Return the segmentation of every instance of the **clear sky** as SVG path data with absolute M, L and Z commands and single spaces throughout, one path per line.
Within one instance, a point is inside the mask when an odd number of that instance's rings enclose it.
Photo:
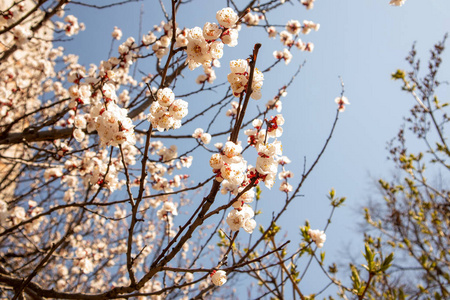
M 362 233 L 358 231 L 358 222 L 362 221 L 361 207 L 375 191 L 373 182 L 380 177 L 389 178 L 393 166 L 387 159 L 386 142 L 395 136 L 402 122 L 402 118 L 414 104 L 413 99 L 400 90 L 400 83 L 390 80 L 390 74 L 398 68 L 407 68 L 405 58 L 415 40 L 419 56 L 425 64 L 429 56 L 428 50 L 450 30 L 450 0 L 407 0 L 403 7 L 391 7 L 388 0 L 316 0 L 314 10 L 307 11 L 299 5 L 288 5 L 272 17 L 271 23 L 283 25 L 290 19 L 311 20 L 322 25 L 319 30 L 301 38 L 316 45 L 313 53 L 300 52 L 293 48 L 293 58 L 289 66 L 281 64 L 265 77 L 261 106 L 274 95 L 282 83 L 280 74 L 293 74 L 300 63 L 306 60 L 306 64 L 283 102 L 283 114 L 286 120 L 285 129 L 282 139 L 284 152 L 293 162 L 289 168 L 300 178 L 304 156 L 309 166 L 321 148 L 330 130 L 336 110 L 334 100 L 341 92 L 339 76 L 343 78 L 345 85 L 345 94 L 351 103 L 341 115 L 332 141 L 323 158 L 305 185 L 302 193 L 304 197 L 294 204 L 281 225 L 292 228 L 289 235 L 294 241 L 297 237 L 298 227 L 291 225 L 302 225 L 305 219 L 309 219 L 313 228 L 323 228 L 329 211 L 326 195 L 333 186 L 339 195 L 348 197 L 346 207 L 338 211 L 328 232 L 324 248 L 327 252 L 326 263 L 348 261 L 342 254 L 348 250 L 357 255 L 363 249 Z M 142 32 L 146 32 L 161 20 L 154 17 L 154 11 L 159 9 L 158 1 L 151 0 L 135 3 L 105 11 L 83 8 L 83 14 L 78 13 L 78 8 L 73 8 L 72 13 L 85 23 L 87 29 L 64 46 L 68 51 L 79 54 L 81 64 L 97 63 L 107 58 L 111 42 L 110 34 L 115 24 L 123 30 L 122 42 L 129 36 L 138 37 L 140 8 L 143 8 Z M 284 49 L 278 40 L 268 40 L 260 28 L 245 29 L 240 33 L 239 46 L 234 49 L 226 49 L 217 81 L 222 82 L 229 71 L 227 61 L 248 56 L 255 42 L 263 43 L 258 63 L 262 69 L 273 61 L 272 51 Z M 193 0 L 193 10 L 181 11 L 177 19 L 180 27 L 202 26 L 206 21 L 215 22 L 215 12 L 225 6 L 225 1 Z M 440 74 L 441 80 L 450 80 L 450 50 L 444 53 Z M 449 88 L 443 87 L 439 96 L 444 100 L 449 100 Z M 310 292 L 306 286 L 318 287 L 316 280 L 303 282 L 306 293 Z M 194 79 L 202 71 L 198 70 L 189 75 Z M 266 203 L 265 211 L 270 217 L 270 204 Z M 168 1 L 163 1 L 169 7 Z

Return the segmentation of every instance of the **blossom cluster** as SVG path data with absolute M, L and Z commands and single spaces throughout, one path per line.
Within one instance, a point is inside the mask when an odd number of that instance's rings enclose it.
M 234 142 L 228 141 L 221 149 L 221 153 L 213 154 L 210 160 L 210 165 L 216 174 L 216 180 L 223 183 L 222 193 L 226 193 L 230 192 L 235 195 L 238 195 L 249 183 L 247 176 L 247 164 L 241 155 L 242 147 Z M 253 202 L 254 196 L 254 190 L 251 188 L 240 196 L 238 200 L 232 204 L 234 208 L 227 216 L 227 222 L 229 225 L 231 230 L 236 231 L 242 227 L 247 232 L 252 233 L 257 223 L 252 218 L 254 217 L 254 213 L 251 207 L 247 203 Z
M 239 187 L 245 179 L 245 172 L 247 163 L 241 154 L 242 146 L 228 140 L 220 153 L 216 153 L 212 155 L 210 161 L 210 165 L 213 169 L 216 174 L 216 180 L 220 182 L 226 180 L 229 184 L 235 188 Z
M 231 86 L 233 93 L 234 97 L 239 97 L 245 92 L 246 92 L 250 74 L 249 75 L 250 69 L 247 60 L 241 59 L 230 61 L 231 73 L 228 74 L 227 79 Z M 253 75 L 253 79 L 251 89 L 251 98 L 258 100 L 261 98 L 261 89 L 263 84 L 264 74 L 255 67 Z
M 238 42 L 238 33 L 239 27 L 236 23 L 240 18 L 232 8 L 228 7 L 220 10 L 216 13 L 216 18 L 219 24 L 206 22 L 202 28 L 198 27 L 183 30 L 177 37 L 177 46 L 181 47 L 186 46 L 187 59 L 186 62 L 191 70 L 193 70 L 202 65 L 205 74 L 201 75 L 197 78 L 196 82 L 200 84 L 207 81 L 211 83 L 215 80 L 216 76 L 212 67 L 220 67 L 219 59 L 222 58 L 224 45 L 231 47 L 235 47 Z
M 165 88 L 163 89 L 158 89 L 156 97 L 157 101 L 153 102 L 150 108 L 150 113 L 148 119 L 151 123 L 158 131 L 162 131 L 172 129 L 170 128 L 176 129 L 181 127 L 181 121 L 188 113 L 188 104 L 186 101 L 179 99 L 175 99 L 175 95 L 170 88 Z
M 209 133 L 203 132 L 205 131 L 201 128 L 197 128 L 192 135 L 194 138 L 199 139 L 205 144 L 209 144 L 211 140 L 211 135 Z
M 288 179 L 293 177 L 294 175 L 292 171 L 289 171 L 285 170 L 285 165 L 290 163 L 291 162 L 289 158 L 285 156 L 283 156 L 278 159 L 278 164 L 282 167 L 282 171 L 278 174 L 278 178 L 282 181 L 279 188 L 280 191 L 287 193 L 291 192 L 293 188 L 288 182 Z
M 70 37 L 77 34 L 81 31 L 85 30 L 85 26 L 84 23 L 79 23 L 77 18 L 73 15 L 69 15 L 64 18 L 65 24 L 61 22 L 56 22 L 56 26 L 60 29 L 64 29 L 66 36 Z
M 38 206 L 36 201 L 30 200 L 28 202 L 28 207 L 27 211 L 24 207 L 18 206 L 8 209 L 8 204 L 4 201 L 0 199 L 0 233 L 5 228 L 16 225 L 29 218 L 35 217 L 44 211 L 44 209 Z M 39 218 L 30 223 L 27 223 L 24 227 L 26 233 L 31 235 L 35 234 L 38 229 L 49 221 L 45 218 Z
M 238 231 L 242 227 L 247 233 L 252 233 L 256 225 L 256 221 L 253 219 L 254 215 L 254 211 L 249 205 L 245 204 L 238 208 L 231 210 L 227 216 L 226 221 L 232 231 Z
M 281 43 L 287 47 L 281 51 L 277 51 L 279 50 L 273 52 L 274 57 L 279 60 L 282 59 L 284 60 L 286 65 L 291 61 L 292 57 L 290 50 L 293 46 L 302 51 L 312 52 L 314 48 L 314 44 L 310 42 L 306 43 L 301 40 L 298 36 L 300 33 L 305 34 L 309 34 L 311 30 L 318 31 L 320 27 L 320 24 L 317 24 L 311 21 L 305 20 L 303 21 L 303 25 L 297 20 L 291 20 L 287 22 L 284 30 L 279 33 Z M 267 28 L 267 32 L 270 38 L 275 38 L 278 33 L 274 26 L 270 26 Z M 313 5 L 313 1 L 310 1 L 303 3 L 309 10 Z
M 213 59 L 220 59 L 223 55 L 223 45 L 226 44 L 231 47 L 237 46 L 238 31 L 234 28 L 239 18 L 232 8 L 227 7 L 217 12 L 216 17 L 219 24 L 206 22 L 203 27 L 203 29 L 197 27 L 187 30 L 187 60 L 190 69 L 192 70 L 202 65 L 205 67 L 211 66 Z
M 136 141 L 134 133 L 134 126 L 131 119 L 127 117 L 127 109 L 121 108 L 113 102 L 109 102 L 104 105 L 100 104 L 93 107 L 91 116 L 95 121 L 95 128 L 99 134 L 100 140 L 102 145 L 118 146 L 126 142 L 134 145 Z
M 258 150 L 258 155 L 255 168 L 249 170 L 248 178 L 256 178 L 256 183 L 260 181 L 265 183 L 266 187 L 270 188 L 273 186 L 277 173 L 279 163 L 282 153 L 282 149 L 281 142 L 276 140 L 271 143 L 267 142 L 268 138 L 276 138 L 281 136 L 283 132 L 282 126 L 284 123 L 283 115 L 279 114 L 273 118 L 272 116 L 270 120 L 266 120 L 267 129 L 262 129 L 263 121 L 259 119 L 255 119 L 252 123 L 255 129 L 247 129 L 244 133 L 248 136 L 247 143 Z M 284 162 L 288 159 L 284 158 Z
M 119 189 L 125 184 L 125 180 L 120 180 L 118 175 L 123 166 L 121 158 L 114 158 L 109 162 L 108 152 L 106 149 L 102 149 L 96 152 L 92 151 L 86 151 L 85 155 L 79 159 L 74 158 L 66 160 L 65 165 L 64 163 L 65 173 L 62 178 L 62 172 L 63 171 L 53 168 L 51 172 L 44 174 L 47 178 L 47 180 L 53 177 L 61 177 L 61 181 L 69 188 L 64 195 L 64 201 L 69 202 L 73 201 L 75 197 L 75 191 L 77 190 L 80 176 L 82 178 L 82 182 L 85 187 L 94 186 L 103 186 L 112 191 Z M 124 162 L 129 165 L 134 165 L 136 162 L 135 156 L 137 155 L 137 151 L 135 147 L 129 143 L 122 143 L 122 151 L 124 155 Z

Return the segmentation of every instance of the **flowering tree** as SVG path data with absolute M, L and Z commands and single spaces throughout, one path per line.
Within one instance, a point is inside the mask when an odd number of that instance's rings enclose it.
M 402 89 L 412 96 L 416 104 L 410 111 L 410 115 L 405 120 L 405 124 L 391 142 L 388 149 L 397 171 L 394 178 L 387 180 L 379 179 L 380 194 L 385 198 L 381 206 L 375 202 L 366 209 L 366 221 L 373 230 L 366 238 L 372 246 L 382 252 L 395 250 L 397 260 L 388 272 L 377 278 L 371 288 L 369 294 L 376 299 L 446 299 L 450 296 L 449 251 L 450 204 L 447 180 L 450 150 L 447 144 L 446 131 L 448 127 L 448 102 L 440 102 L 437 92 L 442 82 L 438 79 L 438 71 L 441 65 L 441 56 L 445 46 L 446 35 L 443 41 L 437 43 L 431 51 L 431 57 L 427 65 L 426 74 L 422 77 L 423 71 L 414 46 L 406 60 L 410 66 L 410 72 L 399 70 L 392 74 L 392 78 L 402 82 Z M 421 151 L 410 150 L 415 138 L 422 143 Z
M 299 259 L 306 253 L 323 265 L 323 258 L 315 255 L 326 239 L 324 231 L 309 228 L 308 222 L 301 230 L 302 244 L 289 254 L 277 223 L 293 201 L 297 199 L 304 183 L 324 152 L 335 128 L 339 115 L 349 103 L 343 92 L 335 99 L 338 105 L 335 118 L 323 148 L 309 167 L 305 165 L 298 181 L 293 181 L 293 172 L 287 169 L 290 159 L 282 155 L 281 137 L 283 132 L 282 101 L 300 69 L 286 78 L 286 83 L 270 99 L 256 114 L 248 115 L 249 108 L 262 98 L 264 78 L 282 62 L 289 64 L 292 50 L 313 51 L 313 44 L 303 42 L 299 37 L 319 29 L 319 24 L 309 21 L 288 20 L 284 25 L 270 24 L 271 13 L 283 5 L 284 1 L 249 1 L 244 5 L 225 0 L 210 21 L 193 28 L 178 26 L 177 15 L 190 3 L 174 0 L 159 3 L 167 20 L 159 23 L 141 37 L 129 37 L 103 61 L 89 67 L 78 64 L 77 57 L 54 43 L 63 34 L 70 37 L 85 29 L 76 17 L 67 13 L 71 6 L 82 5 L 100 9 L 132 1 L 115 2 L 103 7 L 69 0 L 7 1 L 0 3 L 0 189 L 2 197 L 0 201 L 0 278 L 3 296 L 13 299 L 27 299 L 202 298 L 243 273 L 261 284 L 254 293 L 284 298 L 284 286 L 290 285 L 295 295 L 306 300 L 298 284 L 302 276 L 296 268 Z M 257 26 L 267 38 L 279 38 L 285 50 L 274 50 L 274 57 L 258 57 L 261 44 L 255 42 L 253 49 L 242 49 L 242 58 L 224 63 L 231 68 L 226 80 L 217 78 L 215 72 L 227 47 L 238 47 L 240 30 Z M 268 224 L 258 224 L 253 200 L 264 201 L 264 189 L 274 188 L 277 176 L 281 180 L 279 201 Z M 211 91 L 216 92 L 201 109 L 187 111 L 190 99 Z M 190 170 L 203 161 L 209 162 L 210 172 L 201 178 L 190 178 Z M 138 78 L 133 66 L 151 60 L 155 63 L 150 75 Z M 334 190 L 330 195 L 333 212 L 345 199 L 334 197 Z M 116 27 L 112 33 L 112 39 L 120 40 L 123 33 Z M 302 0 L 301 4 L 307 9 L 313 8 L 314 0 Z M 201 68 L 204 72 L 195 79 L 190 72 Z M 190 125 L 202 119 L 203 129 Z M 226 296 L 234 290 L 221 290 Z M 330 283 L 340 284 L 330 276 Z M 186 81 L 187 89 L 179 85 Z

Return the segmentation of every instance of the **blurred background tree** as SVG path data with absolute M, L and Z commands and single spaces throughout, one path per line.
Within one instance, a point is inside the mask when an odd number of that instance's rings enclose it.
M 365 218 L 371 230 L 366 239 L 371 246 L 382 252 L 395 251 L 395 260 L 390 270 L 376 280 L 369 290 L 368 296 L 372 299 L 449 299 L 450 277 L 449 273 L 450 261 L 449 233 L 450 221 L 450 190 L 448 185 L 450 166 L 450 151 L 446 134 L 449 122 L 448 107 L 448 100 L 441 101 L 436 91 L 442 83 L 448 86 L 448 82 L 439 81 L 437 76 L 442 61 L 441 57 L 447 37 L 445 34 L 443 40 L 434 45 L 430 52 L 431 56 L 424 69 L 418 56 L 414 44 L 406 60 L 410 67 L 409 71 L 397 70 L 391 78 L 402 83 L 402 89 L 412 97 L 416 104 L 410 111 L 397 135 L 388 145 L 389 157 L 395 165 L 395 172 L 391 178 L 379 180 L 379 194 L 384 199 L 379 199 L 378 195 L 371 196 L 374 200 L 365 209 Z M 419 140 L 423 145 L 416 150 L 415 139 Z

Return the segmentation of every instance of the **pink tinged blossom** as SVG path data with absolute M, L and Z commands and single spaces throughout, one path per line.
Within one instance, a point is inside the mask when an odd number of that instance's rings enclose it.
M 211 135 L 208 133 L 204 133 L 201 137 L 202 142 L 205 144 L 209 144 L 211 140 Z
M 276 172 L 275 174 L 271 173 L 270 173 L 268 174 L 267 174 L 264 180 L 264 183 L 267 188 L 271 189 L 273 187 L 275 180 Z
M 186 272 L 184 277 L 187 283 L 189 283 L 193 281 L 194 279 L 194 275 L 192 273 L 188 272 Z
M 245 230 L 250 233 L 252 232 L 255 227 L 253 225 L 257 226 L 256 225 L 256 223 L 251 222 L 253 221 L 247 222 L 254 217 L 254 213 L 252 208 L 251 207 L 247 205 L 243 205 L 242 208 L 237 209 L 233 209 L 228 215 L 226 221 L 232 231 L 238 231 L 240 228 L 245 226 L 244 230 Z
M 172 214 L 173 215 L 178 215 L 177 208 L 173 202 L 167 201 L 165 203 L 164 201 L 163 209 L 167 212 Z
M 173 117 L 174 119 L 179 120 L 180 120 L 185 117 L 188 113 L 188 104 L 186 101 L 179 99 L 176 100 L 172 102 L 172 103 L 169 107 L 169 112 Z
M 257 14 L 247 13 L 244 18 L 244 22 L 247 23 L 247 26 L 255 26 L 259 24 L 259 20 L 260 20 L 259 16 Z
M 163 36 L 160 38 L 161 46 L 166 48 L 169 47 L 171 40 L 168 36 L 164 35 L 166 36 Z
M 73 133 L 74 138 L 79 142 L 82 142 L 84 140 L 85 136 L 85 134 L 82 129 L 78 128 L 76 128 Z
M 349 105 L 350 104 L 347 98 L 348 97 L 343 96 L 341 97 L 339 97 L 335 98 L 335 102 L 338 104 L 338 108 L 339 112 L 341 112 L 345 111 L 345 105 Z
M 234 26 L 240 17 L 235 13 L 233 9 L 229 7 L 222 9 L 216 13 L 216 19 L 218 20 L 219 24 L 226 28 L 230 28 Z
M 300 32 L 301 28 L 301 25 L 299 21 L 297 20 L 289 20 L 286 26 L 286 30 L 290 33 L 294 35 L 296 35 Z
M 291 161 L 287 156 L 283 156 L 278 159 L 278 163 L 281 165 L 283 165 L 291 163 Z
M 274 58 L 280 60 L 281 58 L 282 60 L 284 56 L 282 51 L 274 51 L 273 54 Z
M 229 226 L 230 226 L 230 230 L 234 231 L 238 231 L 242 226 L 245 220 L 244 217 L 245 216 L 238 211 L 239 210 L 233 209 L 234 210 L 230 211 L 227 217 L 226 221 Z
M 246 72 L 247 68 L 248 68 L 248 64 L 247 60 L 241 59 L 237 59 L 239 60 L 234 60 L 230 61 L 230 68 L 232 73 L 242 73 Z
M 196 79 L 196 83 L 198 84 L 202 84 L 206 82 L 208 78 L 209 77 L 205 74 L 200 74 Z
M 187 37 L 189 41 L 195 40 L 199 40 L 200 41 L 205 40 L 203 36 L 203 30 L 199 27 L 193 27 L 195 28 L 188 29 L 187 32 Z
M 227 280 L 226 272 L 222 270 L 217 270 L 219 271 L 214 271 L 212 275 L 211 274 L 211 279 L 214 285 L 219 286 L 221 286 L 225 284 Z
M 133 144 L 135 143 L 134 128 L 131 120 L 127 116 L 127 110 L 119 107 L 114 102 L 109 102 L 107 105 L 107 109 L 102 108 L 101 110 L 97 110 L 103 105 L 99 104 L 96 110 L 98 112 L 98 116 L 95 125 L 95 127 L 100 137 L 102 145 L 106 145 L 117 146 L 126 142 Z
M 234 143 L 235 142 L 228 141 L 225 145 L 223 151 L 226 156 L 230 158 L 232 157 L 240 154 L 242 150 L 242 146 Z
M 186 47 L 189 41 L 185 35 L 185 34 L 181 33 L 183 34 L 179 34 L 176 39 L 176 43 L 175 46 L 178 47 Z
M 251 98 L 255 100 L 257 100 L 261 99 L 262 95 L 262 94 L 260 90 L 254 90 L 251 95 Z
M 389 4 L 395 6 L 401 6 L 407 1 L 405 0 L 391 0 Z
M 254 212 L 250 205 L 244 205 L 242 208 L 242 210 L 240 212 L 244 215 L 245 219 L 250 219 L 254 217 Z
M 257 148 L 259 156 L 268 157 L 278 156 L 282 154 L 282 146 L 280 141 L 274 141 L 273 143 L 267 144 L 259 144 Z
M 298 39 L 295 43 L 294 45 L 298 48 L 296 49 L 298 49 L 302 51 L 305 51 L 306 48 L 306 44 L 300 39 Z
M 301 0 L 302 6 L 303 4 L 306 8 L 308 10 L 312 9 L 314 6 L 314 1 L 316 0 Z
M 87 84 L 81 84 L 79 87 L 78 92 L 78 96 L 80 99 L 84 104 L 88 104 L 90 103 L 91 91 L 91 86 Z
M 56 167 L 54 168 L 49 168 L 45 170 L 44 175 L 44 179 L 47 180 L 48 180 L 55 177 L 61 177 L 63 175 L 62 170 L 62 168 Z
M 285 61 L 285 63 L 287 66 L 290 62 L 292 58 L 292 56 L 291 52 L 287 49 L 285 48 L 283 51 L 283 58 Z
M 232 205 L 232 207 L 238 210 L 242 208 L 244 204 L 244 200 L 243 202 L 240 198 L 239 201 L 234 202 Z M 221 194 L 225 194 L 227 193 L 223 193 Z
M 210 44 L 210 49 L 209 51 L 213 59 L 218 59 L 222 58 L 223 54 L 223 43 L 219 41 L 215 41 Z
M 314 48 L 314 44 L 310 42 L 308 42 L 305 47 L 305 51 L 312 52 L 313 52 Z
M 232 90 L 235 97 L 239 97 L 241 93 L 245 91 L 247 84 L 248 80 L 246 76 L 244 75 L 233 73 L 229 73 L 231 74 L 228 74 L 227 78 L 230 84 Z
M 113 31 L 112 33 L 112 37 L 117 40 L 120 40 L 122 36 L 122 31 L 120 30 L 121 29 L 115 26 Z
M 305 20 L 304 19 L 303 24 L 302 33 L 305 34 L 309 34 L 311 30 L 313 30 L 318 31 L 320 27 L 320 24 L 315 24 L 314 22 Z
M 283 181 L 280 186 L 279 190 L 283 192 L 287 193 L 291 192 L 293 188 L 288 182 L 284 181 Z
M 264 122 L 260 119 L 254 119 L 252 122 L 252 126 L 258 129 L 260 129 L 263 123 Z
M 166 88 L 158 90 L 157 94 L 157 98 L 158 102 L 161 106 L 170 106 L 174 100 L 175 96 L 175 95 L 171 89 L 169 88 Z
M 25 209 L 22 207 L 17 206 L 16 208 L 15 206 L 11 213 L 11 218 L 13 219 L 13 223 L 16 224 L 20 223 L 21 222 L 25 219 L 26 215 Z
M 78 19 L 72 15 L 69 15 L 65 17 L 64 21 L 67 22 L 67 23 L 64 28 L 65 32 L 67 36 L 71 36 L 79 33 L 80 30 L 84 30 L 84 24 L 80 23 L 79 25 L 78 20 Z
M 253 219 L 248 219 L 244 222 L 243 227 L 243 229 L 247 232 L 251 234 L 256 226 L 256 221 Z
M 284 180 L 288 178 L 293 178 L 294 176 L 292 172 L 290 171 L 283 171 L 279 173 L 278 177 L 280 180 Z
M 278 163 L 271 157 L 264 157 L 258 156 L 256 162 L 256 169 L 260 174 L 264 175 L 271 174 L 275 174 L 277 173 Z
M 221 169 L 223 165 L 222 155 L 218 153 L 216 153 L 212 155 L 210 159 L 210 166 L 214 169 Z
M 229 28 L 231 29 L 228 29 L 223 33 L 221 38 L 222 42 L 230 47 L 235 47 L 238 43 L 238 36 L 239 34 L 237 30 L 235 29 Z
M 288 46 L 292 45 L 293 41 L 293 39 L 292 34 L 287 31 L 284 31 L 280 32 L 280 40 L 283 45 Z
M 255 198 L 255 191 L 254 188 L 251 189 L 240 196 L 239 200 L 244 202 L 245 203 L 252 203 Z
M 190 40 L 187 46 L 187 62 L 189 65 L 189 70 L 193 70 L 198 67 L 205 63 L 211 64 L 212 60 L 212 56 L 209 50 L 209 44 L 204 40 L 196 39 L 192 39 L 194 40 Z
M 269 36 L 269 38 L 275 38 L 277 36 L 277 32 L 274 26 L 271 26 L 267 28 L 267 32 Z
M 197 128 L 192 135 L 195 138 L 201 138 L 202 135 L 204 131 L 202 128 Z
M 211 41 L 215 40 L 219 38 L 222 32 L 222 30 L 216 23 L 212 23 L 206 22 L 203 28 L 203 37 L 207 40 Z
M 144 35 L 143 34 L 142 43 L 143 45 L 147 46 L 154 43 L 156 40 L 157 39 L 153 32 L 149 32 L 148 34 Z
M 21 25 L 18 25 L 12 29 L 12 32 L 16 41 L 17 45 L 20 46 L 26 43 L 31 36 L 32 36 L 32 32 L 26 27 Z
M 318 230 L 313 230 L 309 229 L 308 232 L 309 235 L 318 248 L 322 248 L 324 243 L 326 240 L 326 233 L 325 235 L 324 231 Z
M 226 179 L 232 184 L 237 185 L 241 184 L 244 179 L 244 174 L 243 176 L 242 171 L 239 165 L 235 164 L 224 164 L 221 168 L 220 173 L 221 171 L 221 176 L 225 179 Z
M 83 129 L 86 128 L 87 123 L 85 117 L 82 115 L 76 115 L 74 119 L 74 126 L 77 128 Z
M 263 84 L 264 76 L 262 72 L 257 69 L 259 68 L 255 68 L 253 76 L 252 88 L 257 90 L 261 89 L 261 88 Z
M 92 272 L 94 269 L 94 265 L 91 260 L 87 256 L 79 261 L 79 266 L 83 272 L 84 274 L 88 274 Z

